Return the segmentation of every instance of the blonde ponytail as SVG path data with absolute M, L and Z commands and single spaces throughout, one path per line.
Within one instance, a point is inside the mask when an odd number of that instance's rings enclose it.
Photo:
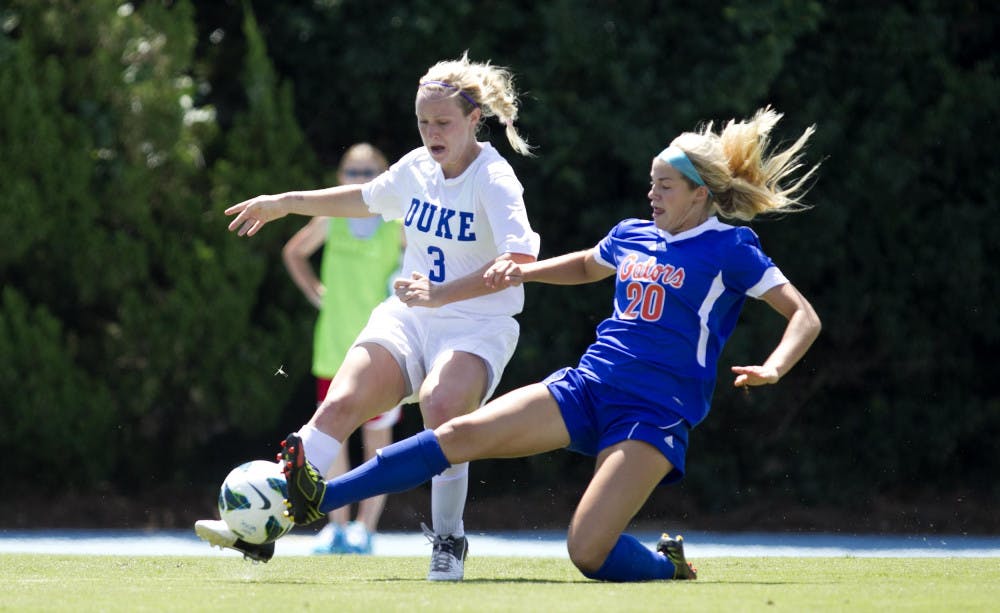
M 426 90 L 437 91 L 445 95 L 456 97 L 466 115 L 479 107 L 484 118 L 494 116 L 505 126 L 505 134 L 512 148 L 521 155 L 532 156 L 531 147 L 521 136 L 515 126 L 519 108 L 518 96 L 513 83 L 513 74 L 507 68 L 491 65 L 488 61 L 484 63 L 470 62 L 467 51 L 458 59 L 439 62 L 430 68 L 420 80 L 421 91 Z
M 683 133 L 671 143 L 685 152 L 705 182 L 712 195 L 714 211 L 723 216 L 749 221 L 757 215 L 775 212 L 794 212 L 809 208 L 800 201 L 807 189 L 808 181 L 819 167 L 818 163 L 799 177 L 793 177 L 803 166 L 801 154 L 808 140 L 816 130 L 812 125 L 791 145 L 780 151 L 769 151 L 770 133 L 783 115 L 766 106 L 747 121 L 730 120 L 719 134 L 714 133 L 710 122 L 698 131 Z

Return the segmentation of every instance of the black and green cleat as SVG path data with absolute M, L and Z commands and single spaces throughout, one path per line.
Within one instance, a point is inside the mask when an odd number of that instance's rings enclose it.
M 697 571 L 690 563 L 686 561 L 683 548 L 683 538 L 680 534 L 673 538 L 667 533 L 663 533 L 657 545 L 656 551 L 664 555 L 675 566 L 674 580 L 693 580 L 697 579 Z
M 297 525 L 305 525 L 315 522 L 326 515 L 318 509 L 326 489 L 326 482 L 322 475 L 307 461 L 301 439 L 297 433 L 290 433 L 282 443 L 282 450 L 280 454 L 287 483 L 286 515 Z

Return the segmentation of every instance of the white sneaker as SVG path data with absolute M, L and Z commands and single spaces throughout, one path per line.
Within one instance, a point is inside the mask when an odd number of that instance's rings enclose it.
M 421 526 L 425 535 L 433 545 L 428 581 L 461 581 L 464 577 L 464 561 L 467 555 L 468 547 L 467 539 L 463 536 L 457 537 L 453 535 L 442 536 L 434 533 L 423 523 Z
M 221 520 L 197 520 L 194 527 L 197 536 L 211 545 L 221 548 L 230 548 L 243 554 L 245 559 L 249 559 L 255 562 L 268 562 L 274 555 L 274 543 L 258 544 L 247 543 L 230 530 L 227 524 Z

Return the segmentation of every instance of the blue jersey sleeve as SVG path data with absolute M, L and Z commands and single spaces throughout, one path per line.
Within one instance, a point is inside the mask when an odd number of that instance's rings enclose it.
M 636 220 L 629 219 L 620 222 L 610 230 L 606 236 L 597 244 L 597 252 L 598 260 L 612 268 L 617 269 L 619 262 L 619 255 L 620 251 L 615 247 L 615 242 L 620 236 L 623 229 Z

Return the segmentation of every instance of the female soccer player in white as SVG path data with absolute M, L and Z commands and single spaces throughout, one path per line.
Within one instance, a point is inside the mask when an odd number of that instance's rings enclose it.
M 518 340 L 519 326 L 513 316 L 523 308 L 523 287 L 483 289 L 482 275 L 498 258 L 521 264 L 536 261 L 540 237 L 531 229 L 522 196 L 522 187 L 509 163 L 487 142 L 477 141 L 476 134 L 485 117 L 496 116 L 505 127 L 508 140 L 517 153 L 531 154 L 514 125 L 519 106 L 510 71 L 492 64 L 471 62 L 465 54 L 461 59 L 436 63 L 419 81 L 415 102 L 417 123 L 423 146 L 408 153 L 384 173 L 362 186 L 346 185 L 326 189 L 260 196 L 230 207 L 225 213 L 236 216 L 228 228 L 251 237 L 266 223 L 290 213 L 336 217 L 381 216 L 386 219 L 402 219 L 406 244 L 402 268 L 411 278 L 396 281 L 396 294 L 375 309 L 335 377 L 326 397 L 307 424 L 287 438 L 284 445 L 304 451 L 312 468 L 324 475 L 351 433 L 368 419 L 404 401 L 418 399 L 426 427 L 433 428 L 479 407 L 493 392 Z M 457 462 L 432 480 L 433 552 L 428 580 L 462 580 L 467 546 L 462 517 L 468 486 L 468 463 Z M 426 309 L 427 286 L 448 290 L 446 307 Z M 320 514 L 295 518 L 314 522 Z M 290 484 L 290 497 L 298 496 L 294 483 Z
M 533 263 L 499 261 L 484 274 L 485 287 L 511 287 L 529 281 L 568 285 L 590 283 L 615 275 L 614 313 L 597 327 L 597 338 L 574 368 L 563 368 L 542 381 L 503 395 L 481 409 L 382 449 L 376 458 L 327 484 L 304 469 L 297 449 L 285 453 L 286 472 L 292 480 L 313 478 L 311 500 L 289 498 L 296 519 L 311 507 L 323 510 L 377 493 L 403 491 L 454 465 L 478 459 L 522 457 L 561 448 L 596 456 L 596 470 L 571 520 L 567 543 L 571 561 L 588 577 L 610 581 L 697 578 L 684 556 L 682 538 L 664 534 L 654 552 L 623 531 L 658 484 L 676 482 L 683 477 L 689 430 L 706 417 L 715 383 L 717 361 L 747 296 L 762 299 L 789 321 L 780 342 L 761 365 L 733 366 L 736 387 L 776 383 L 804 354 L 820 331 L 820 321 L 809 303 L 765 255 L 753 230 L 720 222 L 714 214 L 747 220 L 765 212 L 797 210 L 804 183 L 816 168 L 793 180 L 810 129 L 784 151 L 768 152 L 768 136 L 781 115 L 765 108 L 748 121 L 728 123 L 717 135 L 710 127 L 680 135 L 651 161 L 650 220 L 630 219 L 620 222 L 594 248 Z

